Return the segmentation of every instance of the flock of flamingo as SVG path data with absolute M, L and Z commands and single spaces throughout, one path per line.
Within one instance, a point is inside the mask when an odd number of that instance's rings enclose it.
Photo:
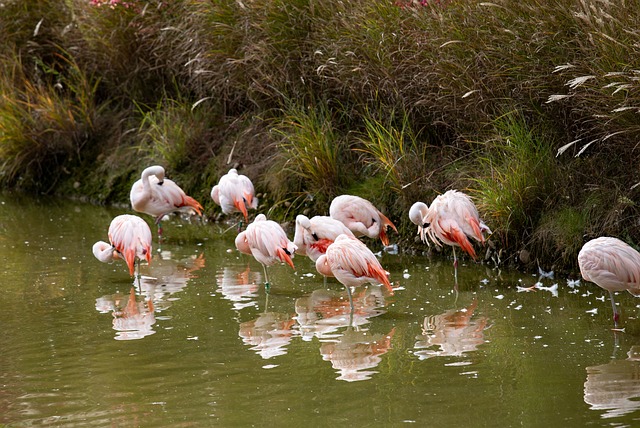
M 317 271 L 325 277 L 334 277 L 346 288 L 352 305 L 350 288 L 368 283 L 384 286 L 393 294 L 389 276 L 374 254 L 359 238 L 364 236 L 380 240 L 385 245 L 389 244 L 387 229 L 397 230 L 394 224 L 368 200 L 352 195 L 340 195 L 331 202 L 328 216 L 319 215 L 309 218 L 303 214 L 296 217 L 294 240 L 290 241 L 281 225 L 259 213 L 252 223 L 248 223 L 248 209 L 257 209 L 258 203 L 252 181 L 232 167 L 211 190 L 211 197 L 221 208 L 224 214 L 241 213 L 247 223 L 246 230 L 238 232 L 234 245 L 242 253 L 253 256 L 264 267 L 266 292 L 270 286 L 266 267 L 279 263 L 285 263 L 295 269 L 293 260 L 295 254 L 306 256 L 315 262 Z M 454 190 L 450 190 L 435 198 L 430 206 L 422 202 L 416 202 L 409 211 L 409 219 L 417 225 L 420 238 L 428 244 L 429 239 L 437 246 L 447 245 L 453 248 L 456 285 L 458 261 L 455 248 L 459 247 L 475 260 L 476 255 L 471 239 L 483 244 L 491 230 L 480 218 L 476 207 L 467 194 Z M 583 278 L 596 284 L 609 292 L 613 311 L 614 329 L 619 330 L 620 314 L 614 299 L 614 293 L 626 290 L 635 296 L 640 295 L 640 253 L 621 240 L 610 237 L 600 237 L 587 242 L 578 254 L 578 264 Z M 132 210 L 153 216 L 158 229 L 158 238 L 162 238 L 161 222 L 164 216 L 178 211 L 201 215 L 203 209 L 200 203 L 188 195 L 172 180 L 165 178 L 165 168 L 156 165 L 144 169 L 140 179 L 133 184 L 130 194 Z M 103 263 L 124 258 L 131 276 L 137 276 L 137 268 L 141 260 L 151 263 L 152 245 L 152 233 L 147 223 L 137 215 L 124 214 L 113 218 L 108 230 L 109 243 L 100 240 L 93 245 L 94 256 Z

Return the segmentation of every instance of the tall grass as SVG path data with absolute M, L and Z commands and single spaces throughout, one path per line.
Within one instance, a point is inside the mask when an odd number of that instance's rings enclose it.
M 0 149 L 1 173 L 0 180 L 4 185 L 45 192 L 50 192 L 64 175 L 69 175 L 71 170 L 82 162 L 84 146 L 96 128 L 102 106 L 96 105 L 94 99 L 97 82 L 85 75 L 65 52 L 58 52 L 58 61 L 67 67 L 64 74 L 41 64 L 43 73 L 48 74 L 45 79 L 34 81 L 25 74 L 25 68 L 20 57 L 0 59 L 3 69 L 0 79 Z
M 297 196 L 305 195 L 301 201 L 308 199 L 314 199 L 316 204 L 326 203 L 336 194 L 350 174 L 346 169 L 344 137 L 334 128 L 332 116 L 326 104 L 320 103 L 315 106 L 307 106 L 296 104 L 291 104 L 285 113 L 281 121 L 274 128 L 274 132 L 281 139 L 277 146 L 281 157 L 275 167 L 274 174 L 277 180 L 281 180 L 277 187 L 287 189 L 287 193 Z M 286 195 L 278 195 L 279 199 L 286 199 Z
M 343 191 L 369 193 L 392 208 L 393 220 L 403 217 L 411 202 L 454 187 L 472 190 L 485 216 L 504 247 L 537 246 L 568 262 L 572 257 L 548 249 L 563 247 L 570 238 L 553 240 L 551 230 L 564 223 L 575 224 L 571 237 L 583 226 L 587 234 L 614 233 L 640 242 L 640 225 L 625 220 L 635 212 L 640 172 L 627 166 L 638 164 L 640 39 L 637 27 L 640 3 L 621 0 L 498 0 L 491 2 L 456 0 L 420 3 L 413 1 L 327 2 L 308 0 L 256 2 L 224 0 L 127 1 L 132 7 L 97 7 L 87 0 L 9 2 L 4 2 L 0 16 L 1 59 L 0 154 L 2 185 L 44 190 L 42 176 L 53 172 L 58 179 L 71 179 L 94 161 L 102 172 L 123 160 L 119 178 L 109 182 L 114 198 L 126 200 L 126 183 L 132 176 L 131 152 L 186 172 L 184 179 L 194 187 L 228 169 L 227 158 L 256 172 L 255 182 L 264 184 L 270 204 L 290 207 L 278 213 L 284 218 L 300 208 L 322 212 L 333 195 Z M 582 221 L 571 212 L 584 210 L 589 199 L 596 205 Z M 111 133 L 102 131 L 108 117 L 118 118 Z M 238 140 L 244 149 L 232 150 Z
M 402 194 L 403 188 L 414 180 L 419 169 L 417 168 L 423 162 L 428 161 L 419 147 L 415 134 L 412 130 L 409 117 L 405 114 L 401 118 L 397 119 L 392 115 L 384 121 L 375 117 L 375 115 L 368 114 L 363 117 L 365 132 L 363 136 L 357 138 L 358 144 L 353 150 L 362 154 L 361 161 L 370 175 L 382 174 L 384 186 L 397 195 Z
M 502 239 L 503 245 L 521 245 L 525 237 L 532 233 L 541 215 L 553 199 L 557 176 L 553 146 L 550 138 L 527 123 L 523 116 L 516 112 L 503 115 L 494 121 L 494 137 L 483 144 L 482 153 L 477 160 L 478 166 L 477 175 L 472 180 L 475 186 L 473 190 L 479 200 L 479 208 L 484 214 L 486 222 L 493 228 L 494 234 Z

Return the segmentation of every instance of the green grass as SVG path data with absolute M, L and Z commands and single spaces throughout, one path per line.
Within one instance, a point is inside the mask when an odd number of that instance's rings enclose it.
M 133 7 L 95 7 L 87 0 L 10 2 L 5 2 L 0 17 L 0 90 L 0 185 L 37 192 L 83 192 L 100 201 L 126 201 L 128 183 L 137 176 L 136 160 L 162 163 L 203 200 L 214 179 L 234 165 L 251 172 L 271 215 L 287 221 L 301 209 L 324 214 L 331 198 L 341 192 L 359 193 L 388 208 L 392 220 L 406 222 L 406 212 L 414 200 L 428 200 L 451 187 L 472 192 L 499 245 L 515 251 L 525 246 L 569 265 L 576 248 L 549 232 L 571 224 L 569 236 L 587 235 L 612 234 L 640 243 L 640 225 L 629 219 L 636 215 L 640 174 L 634 167 L 640 160 L 637 143 L 640 132 L 639 34 L 637 30 L 638 2 L 506 0 L 500 2 L 442 1 L 422 7 L 410 2 L 316 2 L 309 0 L 258 2 L 179 0 L 168 2 L 131 0 Z M 106 184 L 86 177 L 87 171 L 98 171 Z M 583 220 L 569 214 L 588 210 Z

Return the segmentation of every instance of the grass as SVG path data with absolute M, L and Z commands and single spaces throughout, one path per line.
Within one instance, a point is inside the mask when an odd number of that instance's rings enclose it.
M 203 200 L 214 180 L 233 164 L 250 172 L 272 215 L 287 221 L 300 210 L 323 213 L 330 198 L 342 192 L 360 193 L 385 207 L 394 222 L 406 223 L 406 212 L 414 200 L 427 200 L 449 188 L 463 189 L 473 194 L 499 245 L 510 251 L 526 247 L 569 267 L 576 247 L 567 243 L 578 235 L 612 234 L 640 243 L 640 225 L 628 220 L 636 214 L 640 171 L 628 166 L 638 164 L 640 35 L 636 30 L 640 3 L 580 0 L 471 2 L 467 0 L 431 1 L 424 6 L 409 1 L 317 2 L 308 0 L 257 2 L 179 0 L 168 2 L 130 0 L 131 7 L 95 7 L 89 0 L 41 1 L 33 2 L 5 1 L 0 18 L 0 90 L 0 184 L 39 193 L 82 192 L 100 201 L 127 201 L 128 182 L 137 177 L 140 159 L 162 163 Z M 101 172 L 88 180 L 87 171 Z M 575 212 L 588 212 L 582 220 Z
M 552 198 L 556 177 L 555 154 L 550 136 L 542 134 L 530 126 L 522 116 L 515 113 L 507 113 L 494 121 L 494 137 L 483 144 L 482 153 L 478 158 L 478 169 L 473 180 L 475 186 L 473 190 L 479 202 L 479 208 L 484 214 L 485 220 L 493 227 L 494 235 L 500 239 L 505 246 L 513 245 L 518 246 L 523 244 L 523 233 L 530 234 Z

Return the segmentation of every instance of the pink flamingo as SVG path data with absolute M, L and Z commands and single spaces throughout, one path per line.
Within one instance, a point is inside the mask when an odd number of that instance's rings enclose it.
M 285 232 L 279 224 L 271 220 L 267 220 L 265 214 L 259 214 L 252 223 L 248 225 L 245 231 L 239 233 L 235 240 L 236 248 L 241 252 L 252 256 L 263 265 L 265 276 L 265 287 L 268 292 L 270 285 L 267 273 L 267 267 L 275 264 L 279 262 L 283 262 L 295 269 L 292 259 L 297 246 L 288 239 Z
M 618 330 L 620 314 L 614 300 L 614 292 L 626 290 L 634 296 L 640 295 L 640 253 L 624 242 L 616 238 L 610 237 L 601 237 L 589 241 L 583 246 L 578 255 L 578 263 L 582 277 L 587 281 L 591 281 L 609 292 L 613 312 L 614 328 Z
M 366 283 L 377 284 L 382 284 L 393 295 L 393 290 L 389 281 L 387 272 L 383 269 L 378 260 L 371 250 L 363 242 L 344 234 L 337 236 L 334 242 L 327 249 L 325 254 L 320 256 L 316 262 L 316 268 L 321 275 L 328 276 L 333 276 L 346 287 L 350 302 L 351 309 L 353 312 L 353 305 L 350 287 L 354 287 L 362 285 Z
M 365 236 L 375 239 L 379 237 L 384 246 L 389 245 L 389 241 L 386 231 L 387 227 L 391 227 L 397 233 L 395 225 L 370 202 L 360 197 L 351 195 L 341 195 L 332 200 L 329 211 L 332 218 L 340 221 L 348 227 L 356 237 Z
M 93 253 L 96 258 L 103 262 L 110 262 L 115 259 L 122 258 L 126 261 L 131 275 L 133 276 L 137 266 L 135 262 L 144 259 L 149 263 L 151 262 L 152 250 L 152 235 L 149 227 L 145 221 L 139 217 L 125 214 L 115 217 L 112 221 L 108 231 L 109 243 L 102 241 L 96 242 L 93 246 Z
M 239 175 L 236 169 L 232 168 L 229 172 L 221 177 L 217 185 L 213 186 L 211 193 L 211 197 L 215 203 L 221 206 L 223 213 L 228 214 L 235 212 L 242 212 L 245 222 L 248 222 L 248 208 L 256 209 L 259 201 L 255 196 L 255 192 L 254 187 L 250 179 L 244 175 Z
M 455 280 L 457 284 L 457 271 L 458 261 L 455 248 L 460 247 L 475 260 L 477 256 L 469 238 L 472 238 L 479 242 L 484 243 L 485 239 L 483 232 L 492 233 L 488 226 L 480 219 L 477 209 L 471 199 L 465 193 L 454 190 L 450 190 L 441 195 L 437 196 L 429 207 L 421 202 L 416 202 L 409 211 L 409 219 L 418 226 L 418 231 L 423 241 L 428 243 L 427 236 L 438 246 L 445 244 L 453 247 Z
M 202 211 L 202 207 L 200 203 L 193 198 L 189 196 L 173 181 L 165 178 L 165 171 L 163 167 L 157 165 L 146 168 L 142 173 L 141 179 L 135 182 L 131 188 L 130 197 L 132 207 L 135 211 L 144 213 L 155 217 L 155 222 L 158 226 L 158 236 L 162 235 L 161 221 L 164 216 L 174 212 L 184 212 L 201 215 Z
M 349 228 L 341 222 L 330 217 L 326 216 L 315 216 L 310 219 L 304 215 L 298 215 L 296 218 L 296 225 L 293 243 L 297 246 L 296 254 L 305 255 L 315 262 L 321 255 L 326 253 L 327 249 L 341 233 L 354 238 L 355 237 Z

